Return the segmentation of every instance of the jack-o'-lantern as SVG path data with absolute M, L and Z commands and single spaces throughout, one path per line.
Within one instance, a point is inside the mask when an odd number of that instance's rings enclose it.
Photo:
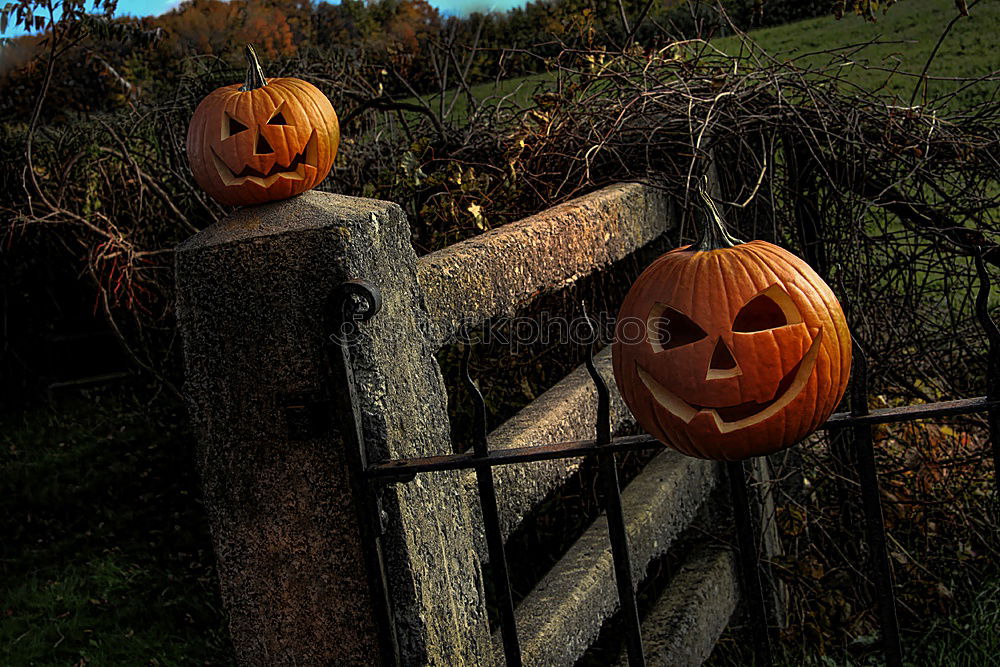
M 802 260 L 778 246 L 758 240 L 745 243 L 730 237 L 712 200 L 702 192 L 708 214 L 704 234 L 697 244 L 672 250 L 654 261 L 633 284 L 620 309 L 612 351 L 614 375 L 624 400 L 641 426 L 663 442 L 690 456 L 719 460 L 741 460 L 751 456 L 769 454 L 792 445 L 820 426 L 830 415 L 846 390 L 851 364 L 850 335 L 842 309 L 828 285 Z
M 189 126 L 186 144 L 189 163 L 198 185 L 220 203 L 232 205 L 252 204 L 288 198 L 315 187 L 328 175 L 338 148 L 340 136 L 338 118 L 330 102 L 322 92 L 310 83 L 294 78 L 265 79 L 252 45 L 247 45 L 246 54 L 249 65 L 246 82 L 216 89 L 199 104 Z

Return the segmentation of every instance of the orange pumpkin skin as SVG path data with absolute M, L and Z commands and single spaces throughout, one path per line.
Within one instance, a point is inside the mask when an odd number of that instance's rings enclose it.
M 188 129 L 186 148 L 189 163 L 197 184 L 218 202 L 229 205 L 248 205 L 289 198 L 316 186 L 328 175 L 337 152 L 340 136 L 338 118 L 328 98 L 312 84 L 295 78 L 264 79 L 261 72 L 258 83 L 235 84 L 214 90 L 197 107 Z M 258 67 L 255 54 L 251 61 L 251 70 Z
M 647 268 L 634 283 L 619 312 L 612 352 L 614 375 L 623 399 L 641 426 L 664 443 L 688 455 L 701 458 L 732 461 L 772 453 L 795 444 L 826 421 L 844 394 L 850 373 L 851 339 L 843 312 L 831 289 L 804 261 L 780 247 L 760 240 L 705 251 L 682 247 L 666 253 Z

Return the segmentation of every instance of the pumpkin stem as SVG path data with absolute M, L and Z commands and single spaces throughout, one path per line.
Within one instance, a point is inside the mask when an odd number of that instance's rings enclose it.
M 247 74 L 245 84 L 238 90 L 245 92 L 257 89 L 266 86 L 267 82 L 255 51 L 253 45 L 248 43 L 245 49 L 245 53 L 248 64 Z
M 698 191 L 706 210 L 707 216 L 699 241 L 690 249 L 697 252 L 708 251 L 723 248 L 730 248 L 745 242 L 730 235 L 727 230 L 726 225 L 714 201 L 707 192 L 705 186 L 700 186 Z

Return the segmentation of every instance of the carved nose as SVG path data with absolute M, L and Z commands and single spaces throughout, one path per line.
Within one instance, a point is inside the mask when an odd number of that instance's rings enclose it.
M 729 349 L 720 336 L 717 342 L 710 363 L 706 378 L 706 380 L 736 376 L 742 374 L 738 364 Z
M 258 136 L 255 150 L 255 154 L 261 155 L 273 153 L 274 149 L 270 145 L 262 133 L 258 133 Z

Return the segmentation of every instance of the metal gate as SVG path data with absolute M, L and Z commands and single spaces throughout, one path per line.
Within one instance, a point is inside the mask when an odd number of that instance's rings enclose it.
M 640 625 L 615 456 L 619 452 L 663 447 L 661 443 L 649 435 L 612 438 L 608 386 L 593 364 L 593 344 L 589 348 L 586 365 L 598 393 L 595 438 L 494 451 L 487 447 L 486 403 L 468 372 L 472 347 L 466 344 L 462 364 L 463 382 L 475 409 L 473 448 L 466 453 L 373 462 L 368 461 L 362 431 L 357 427 L 352 434 L 352 483 L 363 505 L 360 509 L 367 571 L 376 607 L 383 663 L 398 665 L 400 660 L 380 540 L 384 518 L 379 503 L 379 489 L 386 484 L 403 484 L 426 472 L 471 469 L 476 475 L 506 663 L 510 667 L 522 664 L 493 473 L 494 466 L 594 455 L 597 459 L 621 611 L 626 631 L 626 649 L 630 666 L 645 665 Z M 987 412 L 995 472 L 1000 466 L 1000 332 L 987 310 L 991 283 L 980 253 L 975 259 L 980 282 L 975 312 L 988 340 L 986 396 L 868 411 L 868 363 L 862 348 L 855 339 L 849 412 L 834 413 L 822 427 L 832 436 L 843 434 L 848 439 L 860 485 L 870 561 L 868 565 L 876 592 L 886 664 L 901 667 L 903 656 L 875 462 L 872 431 L 875 425 L 936 417 Z M 741 584 L 751 626 L 757 665 L 773 664 L 745 462 L 725 463 L 732 501 Z M 342 284 L 329 298 L 326 316 L 331 366 L 343 370 L 349 384 L 339 399 L 359 425 L 357 393 L 350 370 L 351 341 L 364 321 L 376 315 L 382 303 L 376 287 L 357 279 Z

